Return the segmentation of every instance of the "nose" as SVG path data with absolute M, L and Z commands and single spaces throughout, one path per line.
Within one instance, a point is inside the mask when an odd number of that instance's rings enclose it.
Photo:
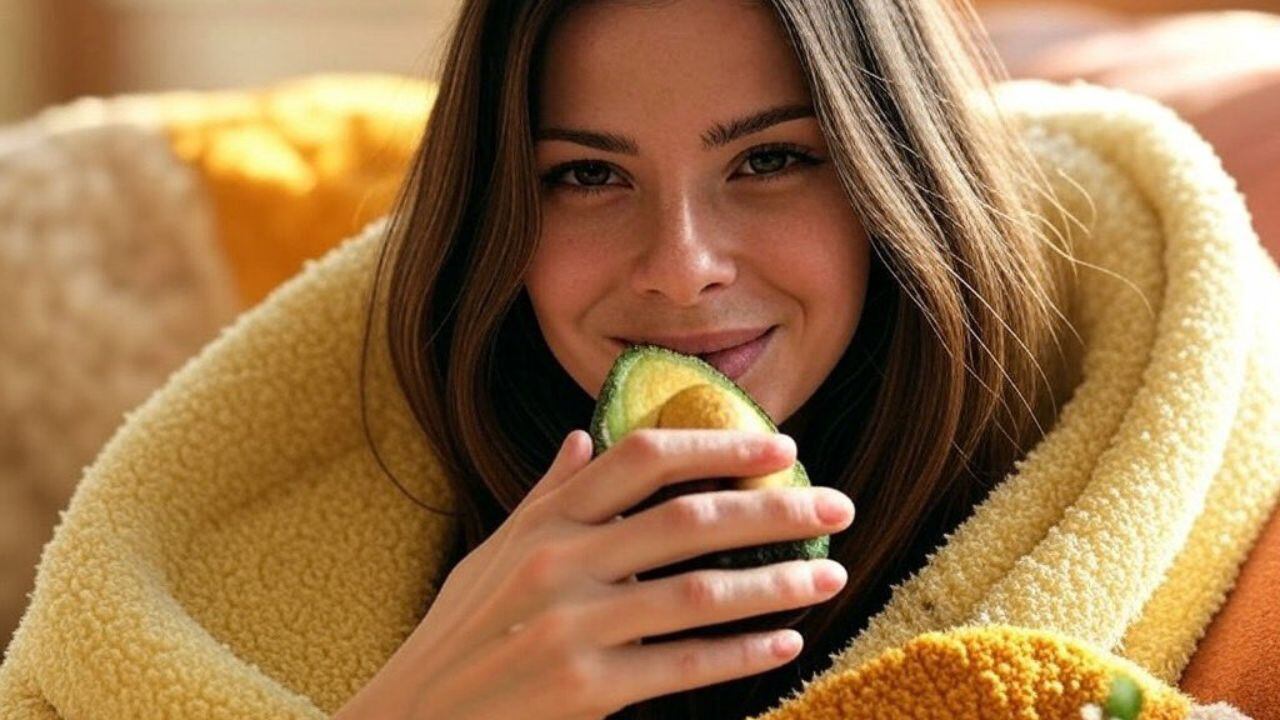
M 698 205 L 687 193 L 675 199 L 660 203 L 645 226 L 644 251 L 639 257 L 631 274 L 631 283 L 634 291 L 643 297 L 660 299 L 677 306 L 692 306 L 701 301 L 705 293 L 732 283 L 736 273 L 735 263 L 729 253 L 731 242 L 724 231 L 725 225 L 716 218 L 712 208 Z

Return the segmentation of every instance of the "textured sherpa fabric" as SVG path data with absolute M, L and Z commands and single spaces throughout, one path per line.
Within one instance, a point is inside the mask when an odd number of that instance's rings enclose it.
M 333 73 L 303 77 L 260 88 L 146 93 L 106 98 L 86 97 L 42 111 L 31 123 L 45 133 L 115 125 L 150 130 L 168 139 L 174 153 L 199 174 L 215 208 L 218 238 L 246 307 L 257 302 L 271 289 L 298 271 L 302 259 L 317 256 L 386 212 L 421 135 L 438 83 L 405 76 L 370 73 Z M 0 133 L 0 151 L 6 143 Z
M 1072 234 L 1084 262 L 1069 312 L 1084 342 L 1077 384 L 1051 430 L 892 598 L 825 671 L 774 710 L 775 718 L 929 717 L 1049 717 L 1072 704 L 1101 704 L 1101 674 L 1121 670 L 1147 689 L 1162 717 L 1187 717 L 1192 702 L 1173 686 L 1272 510 L 1280 478 L 1280 329 L 1259 310 L 1280 305 L 1280 272 L 1259 246 L 1240 197 L 1207 145 L 1169 110 L 1124 92 L 1024 81 L 1000 87 L 1000 102 L 1021 125 L 1064 202 L 1084 226 Z M 33 600 L 0 671 L 0 709 L 21 718 L 96 717 L 319 718 L 333 712 L 375 673 L 421 619 L 449 568 L 440 566 L 456 530 L 451 518 L 421 512 L 380 473 L 361 433 L 358 376 L 364 303 L 383 226 L 381 222 L 321 259 L 238 320 L 126 420 L 82 481 L 41 563 Z M 451 508 L 457 499 L 415 427 L 390 373 L 380 336 L 374 338 L 369 390 L 371 434 L 390 467 L 413 494 Z M 931 693 L 903 694 L 929 677 Z
M 316 75 L 263 88 L 83 98 L 47 109 L 31 120 L 0 129 L 0 307 L 9 311 L 0 316 L 0 647 L 6 646 L 26 604 L 39 555 L 83 470 L 119 423 L 123 412 L 139 404 L 239 312 L 298 270 L 304 258 L 318 256 L 387 211 L 426 120 L 436 84 L 412 78 L 374 74 Z
M 111 125 L 52 131 L 33 121 L 0 132 L 0 630 L 0 643 L 7 644 L 26 604 L 40 551 L 86 466 L 120 423 L 123 413 L 146 399 L 161 383 L 232 320 L 239 308 L 228 268 L 217 246 L 210 205 L 195 173 L 176 158 L 163 137 L 135 127 Z
M 852 670 L 827 674 L 811 683 L 804 698 L 767 714 L 764 720 L 824 720 L 946 718 L 1080 718 L 1090 705 L 1101 706 L 1114 678 L 1124 676 L 1135 682 L 1142 692 L 1142 720 L 1185 720 L 1194 706 L 1188 698 L 1127 660 L 1053 633 L 1009 626 L 993 625 L 922 634 Z
M 1168 681 L 1178 678 L 1205 623 L 1220 605 L 1240 563 L 1274 507 L 1280 482 L 1280 328 L 1263 310 L 1277 300 L 1277 269 L 1258 243 L 1239 194 L 1208 146 L 1170 110 L 1144 97 L 1079 83 L 1068 87 L 1027 80 L 1008 84 L 1001 95 L 1006 108 L 1029 123 L 1028 138 L 1057 181 L 1059 197 L 1091 230 L 1077 245 L 1079 257 L 1108 271 L 1081 270 L 1079 295 L 1072 300 L 1072 321 L 1086 341 L 1081 382 L 1049 433 L 898 594 L 841 658 L 853 664 L 934 627 L 967 622 L 1046 626 L 1119 650 Z M 1069 597 L 1090 597 L 1087 603 L 1063 602 Z

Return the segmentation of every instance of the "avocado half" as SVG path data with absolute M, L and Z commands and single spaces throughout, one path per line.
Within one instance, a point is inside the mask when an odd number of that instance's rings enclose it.
M 738 429 L 779 432 L 769 415 L 747 392 L 713 366 L 697 356 L 682 354 L 656 345 L 631 345 L 618 356 L 601 390 L 590 422 L 594 457 L 602 454 L 633 429 L 649 427 Z M 640 578 L 661 577 L 692 569 L 711 568 L 747 568 L 791 560 L 827 558 L 829 547 L 829 534 L 816 537 L 715 552 L 636 576 Z M 810 486 L 810 479 L 798 460 L 789 468 L 757 477 L 711 478 L 680 483 L 662 488 L 623 515 L 634 514 L 676 496 L 693 492 L 721 489 L 750 489 L 787 486 Z

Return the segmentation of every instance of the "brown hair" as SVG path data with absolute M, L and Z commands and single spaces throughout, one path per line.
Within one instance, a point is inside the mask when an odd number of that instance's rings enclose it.
M 830 555 L 849 570 L 847 586 L 837 597 L 801 613 L 792 625 L 807 639 L 802 657 L 773 671 L 638 703 L 614 717 L 743 716 L 771 707 L 842 648 L 906 577 L 1008 472 L 1056 415 L 1065 358 L 1059 338 L 1071 268 L 1069 241 L 1044 216 L 1063 211 L 1016 131 L 996 111 L 988 90 L 1006 77 L 968 4 L 946 0 L 769 0 L 804 69 L 837 172 L 874 248 L 866 302 L 856 335 L 839 364 L 800 411 L 807 420 L 796 436 L 799 456 L 815 484 L 838 487 L 856 502 L 858 519 L 832 540 Z M 458 495 L 459 536 L 450 563 L 462 558 L 499 527 L 548 466 L 568 431 L 586 427 L 594 402 L 555 361 L 541 336 L 522 282 L 539 234 L 539 182 L 533 166 L 533 78 L 548 28 L 574 0 L 465 0 L 451 38 L 426 131 L 387 227 L 373 292 L 385 283 L 389 353 L 400 387 Z

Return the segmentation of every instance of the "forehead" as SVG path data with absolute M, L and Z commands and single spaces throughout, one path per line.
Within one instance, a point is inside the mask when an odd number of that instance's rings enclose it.
M 676 122 L 681 117 L 698 123 L 736 111 L 746 112 L 783 101 L 806 102 L 810 96 L 798 60 L 771 8 L 763 3 L 722 0 L 677 0 L 658 4 L 610 1 L 581 3 L 565 13 L 549 31 L 538 71 L 537 98 L 540 125 L 591 119 L 601 123 L 632 124 L 659 114 Z

